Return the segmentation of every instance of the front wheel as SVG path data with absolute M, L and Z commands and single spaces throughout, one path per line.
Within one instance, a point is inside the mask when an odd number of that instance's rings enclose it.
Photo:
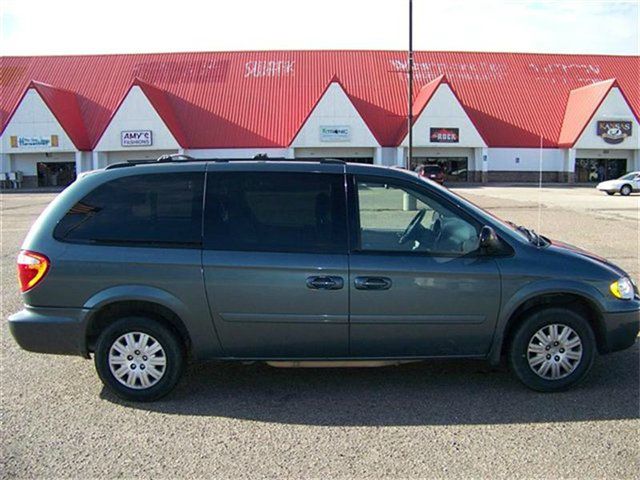
M 612 196 L 616 193 L 615 192 L 607 191 L 606 194 L 610 196 Z
M 627 196 L 631 194 L 632 190 L 631 186 L 627 184 L 624 184 L 620 189 L 620 194 L 624 196 Z
M 518 327 L 512 339 L 509 355 L 509 361 L 512 370 L 522 383 L 533 390 L 548 392 L 564 390 L 579 382 L 587 375 L 594 361 L 596 350 L 595 336 L 587 319 L 580 314 L 567 308 L 554 307 L 539 310 L 529 315 Z
M 95 352 L 95 365 L 102 382 L 118 396 L 126 400 L 141 401 L 152 401 L 161 398 L 173 389 L 181 376 L 184 362 L 184 350 L 177 335 L 160 323 L 152 319 L 143 317 L 127 317 L 119 320 L 108 326 L 99 336 Z

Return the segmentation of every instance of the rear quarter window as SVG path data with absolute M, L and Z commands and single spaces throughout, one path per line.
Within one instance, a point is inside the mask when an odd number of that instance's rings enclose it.
M 135 175 L 116 179 L 99 186 L 72 207 L 60 221 L 54 231 L 54 237 L 59 240 L 69 242 L 114 245 L 165 246 L 200 246 L 202 234 L 202 206 L 204 183 L 204 174 L 196 172 Z

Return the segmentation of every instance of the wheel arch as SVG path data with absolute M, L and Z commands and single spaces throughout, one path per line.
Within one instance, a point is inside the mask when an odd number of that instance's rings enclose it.
M 606 335 L 601 304 L 594 298 L 595 296 L 578 289 L 547 289 L 534 292 L 521 298 L 509 307 L 504 309 L 504 313 L 500 319 L 489 354 L 489 361 L 495 365 L 499 363 L 501 358 L 508 350 L 513 334 L 521 323 L 531 314 L 538 310 L 551 307 L 562 307 L 571 309 L 586 317 L 594 333 L 598 351 L 603 353 L 606 347 Z
M 106 327 L 118 319 L 127 316 L 144 316 L 156 320 L 174 332 L 182 342 L 186 353 L 190 352 L 192 344 L 191 337 L 183 319 L 186 312 L 180 306 L 178 300 L 167 292 L 153 288 L 133 286 L 119 286 L 99 293 L 86 302 L 85 306 L 91 313 L 87 319 L 86 336 L 87 351 L 94 351 L 97 338 Z

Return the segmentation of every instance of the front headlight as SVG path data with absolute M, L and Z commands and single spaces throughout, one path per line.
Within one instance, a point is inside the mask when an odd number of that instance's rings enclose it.
M 626 277 L 623 277 L 614 282 L 610 286 L 610 291 L 616 298 L 626 300 L 632 300 L 634 297 L 634 288 L 632 283 L 630 279 Z

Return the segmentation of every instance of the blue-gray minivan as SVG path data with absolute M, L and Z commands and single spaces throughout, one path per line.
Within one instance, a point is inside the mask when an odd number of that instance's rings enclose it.
M 143 401 L 159 399 L 175 386 L 188 360 L 264 361 L 292 365 L 371 365 L 445 357 L 485 359 L 494 365 L 506 358 L 513 372 L 526 386 L 539 391 L 562 391 L 585 377 L 597 355 L 627 348 L 636 342 L 640 320 L 640 297 L 636 285 L 622 269 L 599 257 L 499 219 L 435 183 L 405 170 L 332 161 L 243 161 L 166 158 L 150 164 L 138 162 L 120 163 L 82 176 L 52 202 L 33 225 L 18 256 L 19 279 L 25 308 L 9 318 L 11 333 L 22 348 L 36 352 L 92 356 L 103 384 L 125 399 Z

